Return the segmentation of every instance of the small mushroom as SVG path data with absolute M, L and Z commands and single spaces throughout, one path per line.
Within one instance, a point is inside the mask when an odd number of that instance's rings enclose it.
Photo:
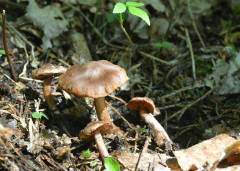
M 32 76 L 34 79 L 43 80 L 43 94 L 46 101 L 50 109 L 53 110 L 56 108 L 55 103 L 53 97 L 51 93 L 51 88 L 52 88 L 51 84 L 54 76 L 59 75 L 65 72 L 66 72 L 66 68 L 62 66 L 56 66 L 52 64 L 44 64 L 43 66 L 39 68 L 32 71 Z
M 59 87 L 69 93 L 79 97 L 90 97 L 94 98 L 94 102 L 98 119 L 105 122 L 112 122 L 107 110 L 107 106 L 105 101 L 105 97 L 111 93 L 125 83 L 128 79 L 127 75 L 124 69 L 117 65 L 115 65 L 105 60 L 98 61 L 93 61 L 86 64 L 82 65 L 77 64 L 68 69 L 65 73 L 60 76 L 59 81 Z
M 94 138 L 98 149 L 101 157 L 103 160 L 106 156 L 107 158 L 109 155 L 108 151 L 105 145 L 101 134 L 103 134 L 107 132 L 108 130 L 112 128 L 112 125 L 109 123 L 108 123 L 101 121 L 94 121 L 92 122 L 91 122 L 80 132 L 79 137 L 80 139 L 85 140 L 92 140 Z
M 154 103 L 150 98 L 144 97 L 133 97 L 129 102 L 127 106 L 130 110 L 134 110 L 139 111 L 139 113 L 142 119 L 153 129 L 154 133 L 155 141 L 159 146 L 163 145 L 167 142 L 171 144 L 172 144 L 172 141 L 168 135 L 165 130 L 162 126 L 155 118 L 152 114 L 153 113 L 157 110 L 156 109 Z

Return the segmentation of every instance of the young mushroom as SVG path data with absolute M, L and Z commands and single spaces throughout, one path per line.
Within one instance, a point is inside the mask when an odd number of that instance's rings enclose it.
M 80 139 L 85 140 L 92 140 L 94 138 L 101 157 L 103 160 L 106 157 L 110 156 L 107 149 L 105 145 L 101 134 L 103 134 L 107 132 L 107 130 L 111 129 L 112 127 L 113 126 L 109 123 L 108 123 L 101 121 L 95 121 L 91 122 L 80 132 L 79 137 Z
M 101 60 L 99 61 L 93 61 L 83 65 L 78 64 L 71 67 L 63 74 L 59 77 L 59 87 L 69 93 L 79 97 L 89 97 L 94 98 L 94 103 L 97 115 L 99 120 L 102 121 L 112 123 L 111 119 L 107 110 L 107 106 L 105 101 L 105 97 L 111 93 L 125 83 L 128 79 L 127 75 L 124 69 L 117 65 L 112 64 L 112 63 L 105 60 Z
M 152 114 L 153 113 L 157 110 L 156 109 L 154 103 L 150 98 L 144 97 L 133 97 L 129 102 L 127 106 L 130 110 L 134 110 L 139 111 L 139 113 L 142 119 L 150 126 L 154 133 L 155 142 L 160 146 L 164 145 L 166 143 L 172 144 L 172 141 L 168 135 L 165 130 L 162 126 L 155 118 Z
M 44 64 L 43 66 L 39 68 L 32 71 L 32 77 L 35 79 L 42 80 L 43 82 L 43 95 L 48 105 L 51 110 L 55 110 L 56 108 L 55 101 L 54 103 L 54 98 L 53 98 L 51 90 L 52 88 L 51 84 L 54 77 L 54 76 L 59 75 L 65 72 L 66 72 L 67 69 L 65 67 L 61 66 L 56 66 L 52 64 Z

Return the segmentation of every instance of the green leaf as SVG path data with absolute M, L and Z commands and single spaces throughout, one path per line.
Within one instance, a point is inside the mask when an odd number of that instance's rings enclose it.
M 4 49 L 0 49 L 0 56 L 1 58 L 4 54 L 5 56 L 5 50 Z
M 91 158 L 92 154 L 92 153 L 88 148 L 86 151 L 85 149 L 82 153 L 82 155 L 84 159 L 88 159 Z
M 159 41 L 161 42 L 157 42 L 153 44 L 154 47 L 160 49 L 169 49 L 173 48 L 174 44 L 170 42 L 166 41 Z
M 32 114 L 32 118 L 36 119 L 40 119 L 39 120 L 43 117 L 46 119 L 48 119 L 48 117 L 42 112 L 33 112 Z
M 149 25 L 150 25 L 150 20 L 148 14 L 143 10 L 142 9 L 131 6 L 128 7 L 129 13 L 132 13 L 130 14 L 134 15 L 139 17 Z
M 123 3 L 119 2 L 115 4 L 113 11 L 113 13 L 124 13 L 126 10 L 126 5 Z
M 139 7 L 144 6 L 144 3 L 136 2 L 126 2 L 126 6 L 129 7 L 130 6 L 135 7 Z
M 112 157 L 111 156 L 109 157 L 104 158 L 104 165 L 106 169 L 106 171 L 120 171 L 120 165 L 118 161 Z

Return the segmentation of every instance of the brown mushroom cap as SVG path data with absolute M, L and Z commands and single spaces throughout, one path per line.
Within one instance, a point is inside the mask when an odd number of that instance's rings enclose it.
M 127 75 L 124 69 L 117 65 L 115 65 L 110 62 L 103 60 L 99 60 L 101 61 L 93 61 L 83 65 L 79 65 L 79 64 L 73 66 L 67 70 L 64 74 L 60 76 L 59 81 L 59 87 L 61 88 L 69 93 L 76 95 L 74 96 L 89 97 L 96 98 L 100 97 L 104 97 L 111 93 L 116 89 L 125 83 L 128 79 Z
M 94 122 L 90 122 L 83 130 L 82 129 L 79 135 L 80 139 L 86 140 L 84 139 L 89 139 L 93 138 L 94 134 L 98 133 L 102 133 L 102 134 L 106 133 L 109 129 L 112 129 L 112 124 L 110 123 L 105 122 L 101 121 L 92 121 Z
M 62 74 L 62 73 L 66 72 L 67 69 L 66 68 L 62 66 L 58 66 L 51 64 L 44 64 L 43 66 L 39 68 L 32 71 L 32 76 L 34 79 L 38 79 L 41 80 L 45 79 L 54 75 Z
M 136 110 L 138 111 L 143 110 L 147 112 L 148 113 L 154 113 L 156 109 L 155 108 L 154 102 L 149 98 L 147 97 L 135 97 L 131 99 L 128 104 L 127 107 L 132 110 Z

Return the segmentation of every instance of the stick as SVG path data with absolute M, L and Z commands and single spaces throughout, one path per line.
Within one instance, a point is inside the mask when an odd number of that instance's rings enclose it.
M 181 117 L 184 112 L 194 105 L 200 101 L 204 99 L 210 94 L 212 93 L 214 89 L 211 89 L 208 91 L 202 96 L 197 99 L 191 103 L 187 105 L 183 108 L 180 110 L 176 112 L 166 119 L 165 120 L 164 122 L 166 122 L 179 115 L 179 119 Z
M 189 34 L 188 29 L 185 29 L 185 33 L 187 38 L 186 42 L 187 40 L 187 44 L 190 52 L 192 64 L 192 71 L 193 79 L 196 80 L 196 68 L 194 56 L 192 45 Z
M 17 78 L 14 66 L 13 65 L 11 58 L 9 55 L 8 47 L 7 44 L 6 29 L 6 14 L 4 9 L 2 12 L 2 28 L 3 44 L 4 48 L 8 63 L 9 64 L 12 77 L 15 82 L 17 81 Z
M 139 170 L 138 169 L 138 167 L 140 163 L 142 156 L 147 150 L 149 145 L 150 140 L 149 136 L 148 138 L 147 136 L 143 147 L 142 150 L 139 155 L 137 163 L 134 170 L 135 171 Z

